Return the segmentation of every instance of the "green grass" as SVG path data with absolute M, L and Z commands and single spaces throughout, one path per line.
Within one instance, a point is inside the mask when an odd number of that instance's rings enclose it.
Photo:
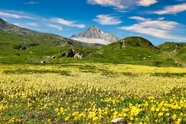
M 8 74 L 39 74 L 50 73 L 54 73 L 67 76 L 70 76 L 70 71 L 64 71 L 66 70 L 58 71 L 44 70 L 37 70 L 23 69 L 25 70 L 21 69 L 17 69 L 19 70 L 6 70 L 1 73 Z

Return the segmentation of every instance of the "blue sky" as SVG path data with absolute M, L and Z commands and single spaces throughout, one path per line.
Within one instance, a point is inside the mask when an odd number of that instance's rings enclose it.
M 73 35 L 73 34 L 77 34 L 94 25 L 106 32 L 113 33 L 121 39 L 130 36 L 141 36 L 150 40 L 154 45 L 158 45 L 168 41 L 186 42 L 186 0 L 120 0 L 32 0 L 34 1 L 26 0 L 0 0 L 0 17 L 10 23 L 37 31 L 57 34 L 65 37 L 69 37 Z

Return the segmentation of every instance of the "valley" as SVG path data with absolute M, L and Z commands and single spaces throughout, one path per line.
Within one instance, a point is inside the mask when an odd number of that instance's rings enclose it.
M 40 124 L 105 124 L 118 123 L 128 124 L 161 123 L 182 124 L 186 124 L 186 102 L 185 98 L 186 92 L 186 70 L 185 66 L 186 60 L 186 43 L 166 42 L 155 47 L 149 40 L 139 36 L 132 36 L 121 39 L 117 39 L 117 41 L 107 41 L 108 44 L 82 42 L 72 39 L 59 36 L 54 34 L 42 33 L 33 31 L 9 24 L 4 21 L 0 20 L 0 112 L 0 123 L 19 124 L 31 124 L 35 123 Z M 99 33 L 103 34 L 102 31 L 94 26 L 93 29 L 89 28 L 88 30 L 94 30 L 92 36 L 96 35 L 100 37 Z M 115 120 L 120 119 L 120 122 L 115 122 Z M 77 35 L 82 38 L 83 34 Z M 86 41 L 90 38 L 86 36 Z M 90 31 L 85 33 L 89 35 Z

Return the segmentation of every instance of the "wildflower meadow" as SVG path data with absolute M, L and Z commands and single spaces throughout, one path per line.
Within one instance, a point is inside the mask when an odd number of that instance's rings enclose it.
M 73 64 L 45 65 L 0 65 L 0 124 L 111 124 L 111 120 L 117 118 L 124 118 L 121 123 L 128 124 L 186 124 L 186 68 L 164 67 L 156 67 L 120 64 L 110 64 L 88 63 L 80 64 L 77 63 Z

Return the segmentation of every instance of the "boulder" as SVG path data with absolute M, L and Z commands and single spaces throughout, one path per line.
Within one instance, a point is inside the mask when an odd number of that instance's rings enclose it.
M 51 56 L 52 59 L 56 58 L 56 56 Z
M 80 59 L 81 60 L 83 56 L 84 55 L 80 55 L 79 52 L 75 54 L 73 58 L 78 59 Z
M 74 57 L 74 56 L 76 53 L 77 52 L 73 49 L 71 49 L 67 52 L 66 57 Z
M 124 121 L 124 118 L 116 118 L 110 121 L 112 122 L 110 123 L 115 124 L 120 123 Z
M 70 49 L 70 50 L 62 53 L 61 55 L 63 58 L 63 56 L 67 57 L 71 57 L 77 59 L 82 59 L 83 55 L 80 55 L 79 52 L 74 50 L 75 49 Z

